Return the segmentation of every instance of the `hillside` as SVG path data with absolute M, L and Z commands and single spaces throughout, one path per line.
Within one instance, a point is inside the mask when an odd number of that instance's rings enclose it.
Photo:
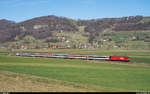
M 17 23 L 13 25 L 10 24 L 9 21 L 5 21 L 5 22 L 2 20 L 0 20 L 0 26 L 2 23 L 2 27 L 4 28 L 0 28 L 1 33 L 0 34 L 1 36 L 2 34 L 2 32 L 4 32 L 7 34 L 3 34 L 4 35 L 8 35 L 6 32 L 11 33 L 9 32 L 17 33 L 14 35 L 15 34 L 10 34 L 9 41 L 8 38 L 4 36 L 4 38 L 2 35 L 0 38 L 0 42 L 2 42 L 13 41 L 16 36 L 18 36 L 20 40 L 21 39 L 27 35 L 30 35 L 37 39 L 42 39 L 47 37 L 52 36 L 52 31 L 60 32 L 61 31 L 67 31 L 65 32 L 72 31 L 77 31 L 77 27 L 76 29 L 75 25 L 71 24 L 71 22 L 66 18 L 62 18 L 54 16 L 50 15 L 52 16 L 38 17 L 40 18 L 33 18 L 33 19 L 18 23 Z
M 73 46 L 74 44 L 74 46 L 78 43 L 98 43 L 98 44 L 102 42 L 102 40 L 109 40 L 114 41 L 116 42 L 119 32 L 121 32 L 119 37 L 124 38 L 124 33 L 122 32 L 126 32 L 126 39 L 135 40 L 133 39 L 147 41 L 147 40 L 150 36 L 149 29 L 150 31 L 150 17 L 137 16 L 133 16 L 118 18 L 105 18 L 101 19 L 83 20 L 76 20 L 63 17 L 58 17 L 54 15 L 50 15 L 48 16 L 44 16 L 35 18 L 21 22 L 17 23 L 3 19 L 4 20 L 0 20 L 0 42 L 2 43 L 19 41 L 23 40 L 25 44 L 29 42 L 27 38 L 30 37 L 30 39 L 34 40 L 38 40 L 44 43 L 61 44 L 59 45 L 64 44 L 67 42 L 65 41 L 70 41 Z

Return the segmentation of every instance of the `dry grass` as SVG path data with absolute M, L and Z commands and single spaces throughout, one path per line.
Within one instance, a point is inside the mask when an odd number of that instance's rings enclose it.
M 107 88 L 103 88 L 95 86 L 89 86 L 82 84 L 78 84 L 70 82 L 65 82 L 57 80 L 46 78 L 34 76 L 29 75 L 21 74 L 10 72 L 4 71 L 0 71 L 0 92 L 102 92 L 100 91 L 104 92 L 105 91 L 106 93 L 107 89 L 112 92 L 113 91 L 128 91 L 126 90 L 115 89 Z
M 129 90 L 116 89 L 110 88 L 106 88 L 94 86 L 90 86 L 82 84 L 80 84 L 69 82 L 61 81 L 47 78 L 34 76 L 23 74 L 15 73 L 11 72 L 3 71 L 0 70 L 0 92 L 115 92 L 117 91 L 122 92 L 126 92 Z
M 22 74 L 13 73 L 4 71 L 0 71 L 0 92 L 50 92 L 48 91 L 53 92 L 78 92 L 95 91 L 93 90 L 89 90 L 76 88 L 72 86 L 66 86 L 62 85 L 60 81 L 58 81 L 50 79 L 44 78 L 33 76 L 26 75 Z

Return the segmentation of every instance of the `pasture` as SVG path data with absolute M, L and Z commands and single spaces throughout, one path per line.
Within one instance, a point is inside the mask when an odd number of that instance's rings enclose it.
M 0 56 L 0 71 L 4 71 L 9 72 L 16 73 L 20 75 L 23 74 L 29 76 L 41 77 L 39 78 L 43 80 L 36 80 L 38 82 L 44 83 L 52 85 L 52 88 L 54 84 L 54 88 L 45 90 L 46 91 L 104 91 L 113 92 L 122 91 L 126 92 L 131 91 L 150 91 L 150 86 L 149 88 L 150 80 L 150 66 L 146 64 L 141 65 L 137 63 L 128 63 L 123 64 L 119 62 L 118 63 L 114 63 L 103 61 L 89 61 L 61 59 L 45 58 L 36 58 L 26 57 L 6 56 Z M 2 86 L 1 85 L 0 91 L 4 91 L 5 90 L 1 88 L 6 88 Z M 33 91 L 43 91 L 38 88 L 38 89 Z M 57 86 L 61 87 L 61 89 L 57 90 Z M 28 89 L 28 91 L 32 91 L 32 89 Z M 70 90 L 69 87 L 70 87 L 74 88 Z M 0 83 L 2 82 L 4 83 L 1 79 Z M 34 87 L 36 88 L 36 86 L 34 83 Z M 48 80 L 44 80 L 45 79 L 50 79 Z M 34 81 L 33 77 L 32 80 Z M 36 85 L 39 86 L 39 84 Z

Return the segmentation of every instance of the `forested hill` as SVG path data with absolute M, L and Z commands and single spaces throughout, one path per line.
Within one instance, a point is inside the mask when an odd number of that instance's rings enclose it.
M 35 18 L 21 22 L 17 23 L 10 21 L 4 19 L 0 20 L 0 42 L 3 42 L 14 41 L 16 36 L 20 39 L 22 39 L 26 36 L 28 35 L 32 36 L 36 39 L 44 39 L 48 37 L 53 37 L 55 36 L 54 32 L 74 32 L 79 32 L 80 31 L 80 27 L 84 27 L 83 31 L 84 31 L 85 34 L 88 33 L 88 36 L 86 37 L 90 38 L 92 36 L 97 36 L 102 32 L 108 29 L 111 31 L 115 31 L 115 32 L 119 31 L 123 31 L 142 30 L 150 30 L 150 17 L 137 16 L 133 16 L 118 18 L 105 18 L 101 19 L 83 20 L 76 20 L 63 17 L 58 17 L 54 15 L 50 15 L 48 16 L 44 16 Z

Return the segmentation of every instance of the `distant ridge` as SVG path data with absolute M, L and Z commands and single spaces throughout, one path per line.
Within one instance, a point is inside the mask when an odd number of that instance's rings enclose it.
M 48 37 L 52 37 L 56 36 L 52 33 L 55 32 L 77 32 L 79 31 L 79 27 L 84 26 L 84 33 L 89 33 L 88 37 L 90 38 L 92 36 L 98 36 L 100 32 L 102 32 L 106 30 L 106 29 L 110 29 L 112 31 L 123 31 L 142 30 L 150 30 L 150 17 L 137 16 L 133 16 L 117 18 L 105 18 L 101 19 L 83 20 L 76 20 L 64 17 L 59 17 L 54 15 L 50 15 L 48 16 L 44 16 L 38 17 L 28 20 L 17 23 L 13 22 L 14 21 L 9 21 L 5 19 L 1 19 L 0 22 L 0 42 L 5 42 L 14 41 L 16 36 L 20 39 L 24 38 L 27 35 L 33 36 L 34 38 L 39 39 L 44 39 Z

